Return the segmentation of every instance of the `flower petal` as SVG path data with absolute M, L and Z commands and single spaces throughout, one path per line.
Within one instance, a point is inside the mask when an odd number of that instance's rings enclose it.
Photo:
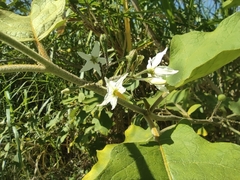
M 104 98 L 104 101 L 98 106 L 103 106 L 108 104 L 112 99 L 117 98 L 113 96 L 112 93 L 107 93 Z
M 89 70 L 93 68 L 94 64 L 90 61 L 87 61 L 86 63 L 80 71 L 80 72 L 84 72 Z
M 92 68 L 96 70 L 99 75 L 101 76 L 101 72 L 99 64 L 95 64 L 97 63 L 93 64 Z
M 167 66 L 159 66 L 155 68 L 154 72 L 156 76 L 165 76 L 163 75 L 167 76 L 170 75 L 175 74 L 179 71 L 178 70 L 174 70 L 171 68 Z
M 148 61 L 147 68 L 148 69 L 152 68 L 152 61 L 151 57 Z
M 106 59 L 104 58 L 99 57 L 98 59 L 97 57 L 97 61 L 103 65 L 106 64 Z
M 166 46 L 165 50 L 157 54 L 152 60 L 152 67 L 154 68 L 158 66 L 162 60 L 163 57 L 166 53 L 168 48 Z
M 112 110 L 116 107 L 117 103 L 117 97 L 113 97 L 110 101 L 111 106 L 112 104 L 112 109 L 110 110 Z
M 100 104 L 97 106 L 104 106 L 108 104 L 109 102 L 109 100 L 107 99 L 105 100 Z
M 165 86 L 163 85 L 155 85 L 157 88 L 158 89 L 161 91 L 165 92 L 169 92 Z
M 122 86 L 118 88 L 118 92 L 122 94 L 126 91 L 126 88 L 125 88 Z
M 162 77 L 155 77 L 150 79 L 150 83 L 156 85 L 164 85 L 166 83 L 166 79 L 165 81 Z
M 100 43 L 97 41 L 96 40 L 93 48 L 91 54 L 93 57 L 99 57 L 100 49 Z
M 107 90 L 112 92 L 113 93 L 116 88 L 116 82 L 110 80 L 107 85 Z
M 92 56 L 90 54 L 86 54 L 82 52 L 77 52 L 79 56 L 86 60 L 86 61 L 90 61 Z
M 105 83 L 106 81 L 106 86 L 108 87 L 109 86 L 109 82 L 110 80 L 106 77 L 104 77 Z
M 128 73 L 126 73 L 126 74 L 122 76 L 117 80 L 116 84 L 116 88 L 118 88 L 122 87 L 123 82 L 126 77 L 127 77 Z

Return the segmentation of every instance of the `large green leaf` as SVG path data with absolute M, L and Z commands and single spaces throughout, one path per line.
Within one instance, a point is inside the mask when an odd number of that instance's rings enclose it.
M 228 0 L 222 3 L 222 7 L 225 9 L 230 8 L 235 6 L 239 6 L 240 4 L 240 0 Z
M 239 37 L 240 29 L 240 12 L 238 12 L 222 21 L 216 29 L 212 32 L 199 32 L 195 31 L 182 35 L 177 35 L 173 37 L 171 44 L 171 60 L 169 66 L 174 69 L 179 70 L 177 74 L 169 77 L 167 81 L 170 85 L 178 87 L 186 83 L 207 75 L 208 74 L 216 70 L 237 58 L 240 54 L 240 35 Z
M 1 25 L 0 27 L 0 31 L 20 41 L 40 40 L 47 36 L 53 29 L 63 24 L 64 22 L 61 17 L 64 10 L 65 4 L 65 0 L 33 0 L 31 7 L 31 11 L 30 15 L 26 16 L 21 16 L 9 11 L 0 10 L 0 21 Z
M 135 143 L 128 140 L 125 142 L 120 144 L 108 145 L 102 150 L 98 152 L 98 162 L 84 178 L 86 180 L 91 180 L 96 179 L 100 180 L 111 179 L 176 179 L 180 180 L 191 179 L 239 179 L 240 166 L 239 162 L 240 156 L 240 146 L 230 143 L 210 143 L 199 136 L 195 133 L 187 120 L 183 120 L 174 128 L 166 130 L 160 137 L 160 145 L 155 142 L 147 142 L 145 138 L 143 138 L 141 143 L 135 135 L 136 142 Z M 134 130 L 136 134 L 140 133 L 139 137 L 147 137 L 149 133 L 139 128 L 130 128 L 128 131 Z M 146 132 L 146 136 L 142 135 Z

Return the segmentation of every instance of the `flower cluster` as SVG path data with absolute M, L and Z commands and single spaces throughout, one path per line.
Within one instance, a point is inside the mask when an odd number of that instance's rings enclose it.
M 168 92 L 167 88 L 165 87 L 166 81 L 166 77 L 177 73 L 178 71 L 166 66 L 162 66 L 158 65 L 161 63 L 163 57 L 166 53 L 167 52 L 167 48 L 162 52 L 158 53 L 155 57 L 149 59 L 148 62 L 147 66 L 147 70 L 143 71 L 148 73 L 148 77 L 143 79 L 151 84 L 155 85 L 159 90 L 163 91 Z M 112 110 L 116 107 L 118 98 L 124 98 L 123 94 L 126 90 L 127 89 L 122 86 L 124 80 L 128 75 L 128 73 L 122 76 L 116 81 L 109 80 L 108 78 L 104 78 L 106 82 L 107 89 L 107 93 L 104 98 L 104 101 L 98 106 L 103 106 L 108 104 L 109 102 L 112 106 Z M 103 65 L 106 64 L 106 59 L 104 58 L 99 57 L 100 53 L 100 44 L 99 42 L 95 42 L 95 44 L 91 54 L 86 54 L 82 52 L 78 52 L 78 54 L 84 59 L 88 61 L 86 63 L 81 70 L 81 72 L 87 71 L 91 69 L 95 69 L 98 73 L 100 76 L 101 74 L 100 68 L 99 64 Z

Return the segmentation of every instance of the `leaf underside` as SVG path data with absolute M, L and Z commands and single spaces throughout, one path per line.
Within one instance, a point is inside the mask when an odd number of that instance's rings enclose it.
M 40 41 L 50 33 L 54 29 L 62 25 L 66 21 L 63 21 L 62 16 L 64 10 L 65 4 L 65 0 L 34 0 L 32 2 L 30 15 L 26 16 L 22 16 L 9 11 L 0 10 L 0 21 L 1 25 L 0 27 L 0 31 L 12 37 L 19 41 L 31 41 L 36 40 Z

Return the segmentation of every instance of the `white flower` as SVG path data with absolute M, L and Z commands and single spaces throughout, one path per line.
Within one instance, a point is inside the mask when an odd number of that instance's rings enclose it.
M 150 84 L 154 84 L 158 89 L 163 91 L 167 91 L 167 90 L 164 84 L 166 83 L 166 82 L 165 78 L 169 76 L 177 73 L 179 71 L 177 70 L 173 70 L 172 68 L 165 66 L 158 66 L 161 62 L 163 57 L 166 53 L 167 52 L 167 48 L 166 47 L 164 51 L 159 53 L 154 57 L 151 60 L 151 57 L 148 61 L 147 69 L 148 71 L 148 76 L 147 80 Z
M 161 62 L 162 61 L 162 57 L 166 54 L 167 50 L 167 49 L 166 47 L 164 51 L 159 53 L 154 57 L 151 60 L 151 57 L 148 61 L 147 69 L 149 73 L 148 73 L 150 77 L 166 77 L 170 75 L 174 74 L 178 72 L 177 70 L 173 70 L 173 69 L 166 66 L 158 66 Z
M 99 63 L 103 64 L 102 65 L 106 64 L 106 59 L 104 58 L 99 57 L 100 51 L 100 43 L 96 41 L 95 40 L 95 44 L 91 53 L 92 54 L 86 54 L 82 52 L 78 52 L 78 53 L 81 57 L 87 61 L 86 63 L 81 70 L 81 72 L 87 71 L 91 69 L 95 69 L 98 73 L 100 76 L 101 74 Z
M 144 78 L 145 81 L 156 86 L 159 90 L 167 92 L 168 91 L 166 87 L 165 86 L 166 80 L 165 80 L 161 77 L 147 77 L 149 78 Z
M 110 103 L 112 106 L 112 110 L 116 107 L 117 103 L 117 102 L 118 97 L 123 97 L 122 95 L 126 90 L 127 89 L 122 86 L 124 80 L 127 76 L 129 74 L 126 74 L 122 76 L 115 82 L 116 81 L 112 81 L 105 77 L 106 84 L 107 88 L 107 93 L 104 98 L 104 101 L 98 106 L 103 106 L 108 104 L 110 101 Z
M 167 81 L 160 77 L 149 77 L 151 78 L 146 78 L 149 83 L 157 85 L 164 85 L 166 82 Z
M 153 69 L 157 67 L 160 63 L 162 59 L 162 57 L 166 54 L 167 50 L 167 49 L 166 47 L 164 51 L 159 53 L 154 57 L 151 59 L 151 57 L 148 61 L 147 69 Z

